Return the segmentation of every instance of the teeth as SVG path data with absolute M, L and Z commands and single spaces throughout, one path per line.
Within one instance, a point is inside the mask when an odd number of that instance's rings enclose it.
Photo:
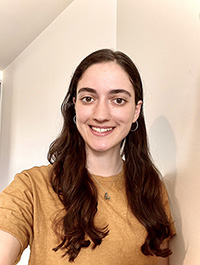
M 98 132 L 101 133 L 109 131 L 110 131 L 114 128 L 104 128 L 92 127 L 93 130 Z

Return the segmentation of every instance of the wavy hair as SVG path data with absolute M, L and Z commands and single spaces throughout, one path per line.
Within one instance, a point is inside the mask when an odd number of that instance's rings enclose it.
M 77 67 L 72 77 L 67 94 L 62 104 L 61 109 L 64 120 L 63 128 L 59 136 L 50 146 L 48 154 L 48 159 L 52 166 L 52 170 L 50 179 L 53 189 L 57 194 L 64 207 L 64 214 L 55 220 L 54 226 L 60 240 L 60 243 L 54 250 L 64 249 L 64 256 L 68 255 L 70 262 L 75 260 L 82 247 L 87 247 L 93 242 L 93 248 L 101 244 L 103 238 L 107 236 L 109 231 L 108 226 L 104 227 L 98 227 L 93 220 L 97 211 L 98 199 L 97 189 L 88 172 L 86 166 L 86 153 L 84 140 L 79 133 L 73 119 L 75 115 L 75 110 L 73 100 L 76 96 L 77 85 L 83 74 L 91 65 L 104 62 L 114 62 L 121 66 L 128 75 L 135 91 L 135 103 L 143 99 L 143 91 L 141 79 L 138 70 L 130 58 L 120 51 L 113 51 L 109 49 L 101 49 L 87 56 Z M 142 253 L 146 255 L 155 255 L 165 257 L 171 254 L 170 248 L 162 249 L 160 246 L 163 240 L 171 236 L 170 223 L 164 209 L 162 199 L 162 185 L 158 171 L 154 165 L 150 155 L 148 146 L 146 128 L 144 119 L 143 108 L 141 108 L 141 112 L 138 119 L 139 127 L 134 133 L 130 132 L 126 138 L 124 150 L 125 164 L 124 169 L 127 200 L 131 211 L 146 229 L 148 234 L 144 243 L 141 247 Z M 86 234 L 89 240 L 85 239 Z

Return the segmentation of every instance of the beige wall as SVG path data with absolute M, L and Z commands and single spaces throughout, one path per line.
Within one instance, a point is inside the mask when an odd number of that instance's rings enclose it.
M 151 148 L 155 161 L 162 173 L 171 198 L 172 208 L 178 235 L 173 240 L 171 246 L 174 250 L 174 254 L 170 259 L 170 265 L 200 265 L 200 259 L 199 253 L 200 245 L 199 241 L 200 231 L 200 195 L 199 191 L 200 185 L 200 65 L 200 41 L 199 24 L 200 2 L 197 0 L 184 0 L 180 1 L 152 0 L 118 0 L 117 23 L 117 49 L 123 50 L 129 54 L 139 67 L 143 77 L 145 92 L 145 111 L 150 139 Z
M 105 47 L 115 48 L 116 44 L 116 0 L 103 0 L 99 1 L 87 0 L 74 0 L 66 10 L 44 31 L 35 40 L 20 56 L 6 68 L 3 73 L 4 77 L 3 98 L 2 121 L 0 149 L 0 190 L 12 179 L 14 174 L 22 169 L 47 163 L 46 156 L 49 145 L 54 139 L 59 132 L 62 121 L 60 110 L 61 103 L 67 91 L 70 78 L 77 64 L 89 53 L 97 49 Z

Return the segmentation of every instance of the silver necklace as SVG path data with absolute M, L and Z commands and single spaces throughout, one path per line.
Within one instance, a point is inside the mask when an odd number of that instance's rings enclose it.
M 110 200 L 111 199 L 108 193 L 108 192 L 114 183 L 115 179 L 115 177 L 113 180 L 110 186 L 107 190 L 107 192 L 104 188 L 94 176 L 92 175 L 93 178 L 96 182 L 101 188 L 104 192 L 105 193 L 104 196 L 105 201 L 106 200 Z

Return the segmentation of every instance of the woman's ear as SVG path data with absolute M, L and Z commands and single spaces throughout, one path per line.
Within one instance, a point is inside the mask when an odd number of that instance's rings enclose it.
M 141 99 L 140 101 L 138 101 L 136 106 L 135 107 L 135 112 L 134 116 L 133 123 L 136 122 L 140 114 L 142 105 L 143 103 Z
M 73 102 L 75 106 L 76 103 L 76 99 L 77 98 L 73 97 Z

